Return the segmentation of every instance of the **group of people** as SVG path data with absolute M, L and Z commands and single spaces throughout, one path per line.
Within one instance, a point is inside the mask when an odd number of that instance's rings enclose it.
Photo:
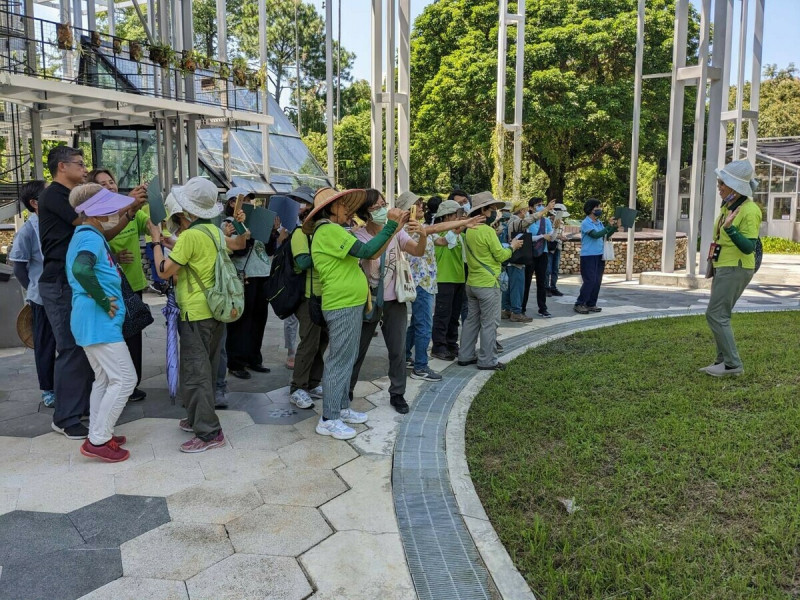
M 299 204 L 297 223 L 281 224 L 277 217 L 267 242 L 252 239 L 240 203 L 252 203 L 255 195 L 242 189 L 229 190 L 222 205 L 215 185 L 200 176 L 172 189 L 165 200 L 166 222 L 153 224 L 148 215 L 146 186 L 137 186 L 126 196 L 120 195 L 113 174 L 105 168 L 88 172 L 80 150 L 59 145 L 47 157 L 53 183 L 31 182 L 22 187 L 22 200 L 31 216 L 17 235 L 10 258 L 33 311 L 36 366 L 44 405 L 55 406 L 52 428 L 70 439 L 83 440 L 82 454 L 110 462 L 128 459 L 124 436 L 114 436 L 114 426 L 126 403 L 145 399 L 138 387 L 142 374 L 142 327 L 131 324 L 147 282 L 142 261 L 140 238 L 146 236 L 153 283 L 160 293 L 172 288 L 179 311 L 179 395 L 187 414 L 178 427 L 194 436 L 179 447 L 182 452 L 202 452 L 226 444 L 216 409 L 225 408 L 225 374 L 250 379 L 250 372 L 268 372 L 261 350 L 270 302 L 268 290 L 272 258 L 279 247 L 289 251 L 300 298 L 284 325 L 291 379 L 290 402 L 304 410 L 323 400 L 317 433 L 342 440 L 356 436 L 354 424 L 366 423 L 368 416 L 350 407 L 359 372 L 379 324 L 387 350 L 390 404 L 402 415 L 410 410 L 405 395 L 407 377 L 436 382 L 443 377 L 429 367 L 428 348 L 433 357 L 484 370 L 501 370 L 497 329 L 503 317 L 524 324 L 531 280 L 535 279 L 538 315 L 548 319 L 547 297 L 564 295 L 556 287 L 567 212 L 565 206 L 537 198 L 507 206 L 487 191 L 473 195 L 455 189 L 446 200 L 403 192 L 390 207 L 379 190 L 297 188 L 287 195 Z M 605 264 L 603 247 L 619 226 L 613 217 L 605 225 L 599 200 L 589 199 L 584 206 L 585 218 L 581 224 L 581 287 L 574 309 L 581 314 L 600 312 L 597 302 Z M 728 325 L 720 315 L 709 319 L 720 349 L 717 362 L 706 369 L 710 374 L 742 372 Z M 727 213 L 719 235 L 740 252 L 750 241 L 735 233 L 735 217 L 753 209 L 746 203 Z M 226 289 L 220 285 L 226 273 L 235 273 Z M 714 314 L 723 312 L 722 301 L 713 301 Z M 240 285 L 242 304 L 237 309 L 235 294 Z M 728 264 L 719 263 L 719 271 L 727 276 Z M 735 278 L 738 294 L 744 277 Z

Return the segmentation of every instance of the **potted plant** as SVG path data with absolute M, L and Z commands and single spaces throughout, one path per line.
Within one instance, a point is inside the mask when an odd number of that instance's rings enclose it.
M 184 75 L 195 72 L 198 66 L 198 54 L 193 50 L 189 50 L 187 51 L 183 51 L 181 61 L 180 59 L 179 68 Z
M 197 59 L 199 67 L 206 70 L 210 69 L 212 64 L 212 60 L 207 56 L 197 53 Z
M 129 55 L 131 60 L 137 63 L 141 61 L 143 54 L 141 43 L 137 41 L 131 40 L 128 42 L 129 50 Z
M 91 31 L 90 34 L 91 43 L 92 47 L 97 48 L 101 46 L 102 42 L 101 37 L 99 32 L 95 31 Z
M 74 46 L 74 42 L 71 27 L 69 23 L 62 23 L 56 25 L 57 37 L 57 44 L 59 49 L 64 50 L 72 50 Z
M 161 66 L 162 68 L 167 69 L 174 60 L 175 52 L 170 46 L 162 44 L 154 44 L 149 47 L 149 57 L 152 62 Z
M 122 41 L 120 38 L 114 37 L 112 39 L 112 49 L 114 54 L 120 54 L 122 51 Z
M 248 72 L 246 60 L 241 57 L 239 57 L 233 60 L 233 81 L 236 86 L 243 87 L 247 86 L 248 82 Z
M 266 80 L 266 72 L 263 68 L 256 71 L 249 71 L 247 79 L 248 89 L 253 92 L 255 92 L 263 88 L 265 84 Z
M 230 67 L 228 63 L 219 63 L 219 67 L 218 71 L 219 77 L 226 80 L 230 77 L 231 73 Z

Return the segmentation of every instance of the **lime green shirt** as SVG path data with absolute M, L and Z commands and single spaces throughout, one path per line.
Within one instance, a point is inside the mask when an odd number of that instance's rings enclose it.
M 143 270 L 140 245 L 140 236 L 146 232 L 149 217 L 144 211 L 140 210 L 136 212 L 135 218 L 126 225 L 108 244 L 115 255 L 122 250 L 128 250 L 133 256 L 133 262 L 120 265 L 133 291 L 140 291 L 147 287 L 147 281 Z
M 436 280 L 440 283 L 465 283 L 465 275 L 463 250 L 463 234 L 457 235 L 457 244 L 452 248 L 446 245 L 442 246 L 436 244 L 435 251 L 438 272 Z M 444 234 L 439 237 L 445 238 Z
M 212 233 L 218 243 L 224 246 L 225 242 L 221 233 L 217 227 L 209 223 L 202 223 L 191 227 L 181 234 L 168 258 L 183 267 L 179 273 L 176 286 L 176 300 L 181 312 L 181 320 L 196 321 L 213 318 L 202 289 L 186 267 L 191 266 L 206 287 L 213 287 L 215 280 L 215 270 L 217 251 L 211 239 L 198 228 L 203 227 Z
M 499 287 L 499 278 L 501 271 L 501 264 L 511 257 L 513 251 L 509 248 L 503 248 L 494 229 L 487 225 L 480 225 L 466 231 L 465 236 L 467 265 L 469 270 L 466 284 L 473 287 L 481 287 L 488 288 Z
M 715 227 L 715 233 L 718 226 L 720 235 L 716 241 L 721 247 L 719 258 L 714 264 L 715 267 L 721 267 L 740 266 L 747 269 L 755 269 L 755 253 L 745 254 L 735 245 L 722 226 L 729 213 L 728 206 L 721 208 L 721 213 Z M 732 224 L 744 238 L 754 239 L 758 238 L 762 215 L 760 207 L 751 198 L 740 205 L 739 211 Z
M 327 311 L 364 305 L 367 299 L 368 289 L 367 279 L 360 267 L 358 258 L 348 253 L 357 239 L 338 224 L 331 223 L 319 226 L 313 236 L 311 251 L 313 263 L 318 273 L 322 288 L 322 309 Z M 319 294 L 315 286 L 315 295 Z
M 298 226 L 293 233 L 291 239 L 291 246 L 292 254 L 295 258 L 304 254 L 311 254 L 306 234 L 302 232 L 302 228 Z M 319 274 L 312 264 L 311 268 L 306 271 L 305 297 L 309 299 L 312 286 L 312 277 L 313 279 L 313 288 L 316 295 L 320 295 L 322 291 L 322 286 L 319 278 Z M 295 272 L 299 273 L 302 271 L 295 266 Z M 309 270 L 311 274 L 309 277 Z

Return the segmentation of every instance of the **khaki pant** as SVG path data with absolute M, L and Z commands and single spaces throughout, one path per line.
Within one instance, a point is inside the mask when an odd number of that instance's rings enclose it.
M 491 288 L 475 287 L 466 285 L 466 295 L 468 303 L 468 311 L 467 318 L 462 328 L 461 342 L 458 359 L 462 362 L 467 362 L 476 358 L 476 344 L 480 336 L 480 346 L 477 356 L 478 366 L 485 367 L 490 367 L 498 363 L 496 350 L 497 330 L 500 323 L 501 301 L 502 294 L 499 287 Z
M 303 298 L 296 314 L 299 325 L 300 342 L 296 349 L 295 362 L 290 392 L 294 392 L 298 389 L 309 391 L 319 386 L 322 380 L 324 368 L 323 356 L 328 345 L 328 330 L 312 323 L 309 312 L 309 303 L 307 298 Z
M 716 362 L 724 362 L 726 366 L 734 368 L 743 366 L 738 352 L 730 322 L 733 307 L 753 277 L 754 270 L 740 267 L 717 267 L 715 273 L 712 284 L 711 294 L 706 313 L 706 318 L 715 340 L 717 349 L 717 355 Z
M 187 413 L 188 421 L 197 437 L 205 441 L 215 438 L 221 429 L 220 423 L 215 411 L 215 387 L 222 337 L 225 330 L 225 324 L 212 318 L 198 321 L 179 321 L 180 349 L 180 396 Z

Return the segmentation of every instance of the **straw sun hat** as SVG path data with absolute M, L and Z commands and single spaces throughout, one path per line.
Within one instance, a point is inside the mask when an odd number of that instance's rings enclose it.
M 318 190 L 314 197 L 314 207 L 310 212 L 304 221 L 302 229 L 305 234 L 310 235 L 314 232 L 315 217 L 319 211 L 337 201 L 343 202 L 347 208 L 348 212 L 354 213 L 363 205 L 366 200 L 366 190 L 362 189 L 352 189 L 341 191 L 337 191 L 331 188 L 326 187 Z
M 495 199 L 490 191 L 484 191 L 473 195 L 472 197 L 471 208 L 469 214 L 472 216 L 479 214 L 482 209 L 493 206 L 501 208 L 505 205 L 505 202 Z
M 33 313 L 30 304 L 26 304 L 20 311 L 17 318 L 16 325 L 17 333 L 19 338 L 26 347 L 33 349 L 34 347 L 33 322 Z

